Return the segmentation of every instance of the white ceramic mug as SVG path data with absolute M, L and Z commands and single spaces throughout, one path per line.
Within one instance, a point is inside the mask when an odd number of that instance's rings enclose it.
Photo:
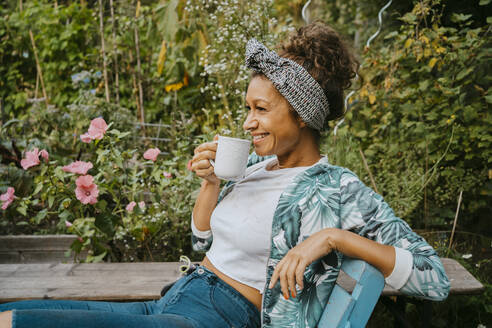
M 245 174 L 251 141 L 249 140 L 220 136 L 219 135 L 217 143 L 218 143 L 215 161 L 210 160 L 210 162 L 214 168 L 215 175 L 220 179 L 233 181 L 237 181 L 243 178 Z

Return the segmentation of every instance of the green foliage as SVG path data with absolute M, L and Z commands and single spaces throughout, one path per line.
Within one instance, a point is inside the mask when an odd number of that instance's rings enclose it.
M 445 226 L 454 218 L 457 196 L 461 189 L 464 193 L 463 214 L 472 223 L 472 217 L 489 206 L 491 193 L 488 170 L 492 157 L 492 118 L 490 114 L 490 78 L 487 73 L 490 67 L 489 55 L 491 50 L 490 40 L 487 36 L 487 27 L 471 28 L 471 15 L 454 15 L 458 28 L 442 26 L 440 22 L 440 13 L 434 8 L 436 1 L 425 1 L 417 4 L 412 11 L 401 17 L 402 24 L 399 30 L 387 33 L 381 46 L 365 53 L 362 72 L 365 82 L 355 98 L 356 106 L 346 117 L 350 133 L 356 137 L 366 156 L 375 177 L 376 183 L 393 207 L 416 226 L 424 225 Z
M 89 69 L 90 60 L 96 59 L 98 54 L 91 38 L 96 32 L 91 11 L 86 7 L 81 5 L 76 2 L 66 6 L 59 6 L 56 10 L 50 3 L 37 2 L 26 2 L 22 11 L 11 11 L 6 8 L 1 9 L 0 26 L 0 77 L 0 97 L 4 99 L 6 113 L 15 118 L 26 107 L 28 99 L 34 96 L 33 89 L 37 89 L 37 96 L 42 97 L 40 82 L 36 82 L 36 65 L 34 52 L 28 31 L 32 32 L 42 70 L 47 93 L 53 103 L 60 105 L 65 104 L 77 94 L 70 82 L 70 75 L 80 70 Z M 87 47 L 85 52 L 80 51 L 81 46 Z

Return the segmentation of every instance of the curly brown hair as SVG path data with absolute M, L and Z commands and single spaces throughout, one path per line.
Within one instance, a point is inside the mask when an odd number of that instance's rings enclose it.
M 352 79 L 356 76 L 359 66 L 359 62 L 349 47 L 344 41 L 339 33 L 319 19 L 309 24 L 300 28 L 291 35 L 288 40 L 279 46 L 278 54 L 283 57 L 288 58 L 296 62 L 305 68 L 316 81 L 321 85 L 330 104 L 330 113 L 325 121 L 333 120 L 342 116 L 344 112 L 344 90 L 349 88 L 352 84 Z

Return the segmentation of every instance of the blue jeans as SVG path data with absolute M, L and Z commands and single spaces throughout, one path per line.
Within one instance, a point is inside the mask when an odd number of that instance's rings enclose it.
M 199 266 L 193 273 L 178 280 L 173 286 L 161 299 L 153 301 L 124 303 L 114 302 L 84 301 L 50 300 L 31 300 L 0 304 L 0 312 L 4 311 L 13 310 L 12 323 L 12 328 L 99 328 L 128 328 L 132 327 L 151 328 L 163 327 L 170 328 L 205 328 L 236 327 L 251 328 L 260 326 L 260 313 L 257 308 L 237 291 L 203 266 Z

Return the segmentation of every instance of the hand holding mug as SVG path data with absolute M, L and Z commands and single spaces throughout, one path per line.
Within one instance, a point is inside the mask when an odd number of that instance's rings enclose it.
M 220 180 L 216 176 L 214 172 L 214 168 L 211 164 L 210 160 L 215 160 L 216 156 L 218 135 L 214 136 L 214 142 L 207 142 L 202 144 L 195 148 L 193 157 L 191 161 L 191 170 L 199 177 L 211 183 L 216 184 L 220 184 Z
M 219 179 L 233 181 L 237 181 L 243 178 L 246 170 L 247 163 L 251 141 L 242 139 L 220 136 L 215 135 L 213 142 L 203 143 L 195 149 L 195 154 L 190 163 L 190 169 L 196 173 L 200 177 L 212 183 L 220 183 Z

